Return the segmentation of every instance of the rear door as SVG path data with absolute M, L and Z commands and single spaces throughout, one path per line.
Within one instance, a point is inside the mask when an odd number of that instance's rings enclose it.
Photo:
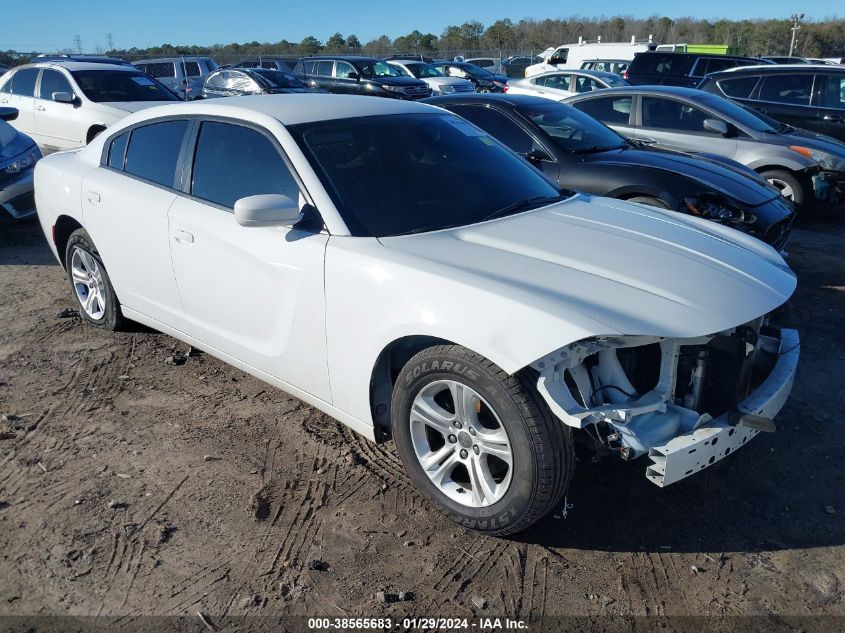
M 177 196 L 178 166 L 189 122 L 186 118 L 152 123 L 133 128 L 107 141 L 102 165 L 87 175 L 83 182 L 82 198 L 84 222 L 105 263 L 121 304 L 154 320 L 181 330 L 184 325 L 183 311 L 171 262 L 167 213 Z
M 17 130 L 32 137 L 40 145 L 44 144 L 37 134 L 34 114 L 35 102 L 35 90 L 40 68 L 24 68 L 13 73 L 3 86 L 3 90 L 0 94 L 0 105 L 16 108 L 18 112 L 17 118 L 10 124 Z
M 841 140 L 845 142 L 845 74 L 838 73 L 830 75 L 820 75 L 817 79 L 820 89 L 818 93 L 820 107 L 819 107 L 821 119 L 818 131 Z
M 648 145 L 669 150 L 712 153 L 732 158 L 736 155 L 737 142 L 735 138 L 722 136 L 708 131 L 704 127 L 704 120 L 718 118 L 688 102 L 660 96 L 641 95 L 638 113 L 638 124 L 634 138 Z
M 328 234 L 287 227 L 243 227 L 237 223 L 232 209 L 236 200 L 247 196 L 272 193 L 283 194 L 304 204 L 307 198 L 279 144 L 268 131 L 238 123 L 217 120 L 199 122 L 182 191 L 169 213 L 170 250 L 187 322 L 185 331 L 203 343 L 277 379 L 330 402 L 325 335 L 325 309 L 323 267 Z
M 338 88 L 333 73 L 334 61 L 330 60 L 317 60 L 314 64 L 314 70 L 309 84 L 317 88 L 330 92 L 338 92 Z
M 45 68 L 42 72 L 35 102 L 35 118 L 36 130 L 45 147 L 52 150 L 61 150 L 86 145 L 86 137 L 90 122 L 85 112 L 74 103 L 65 103 L 53 101 L 52 97 L 53 93 L 64 92 L 79 97 L 66 76 L 59 70 Z

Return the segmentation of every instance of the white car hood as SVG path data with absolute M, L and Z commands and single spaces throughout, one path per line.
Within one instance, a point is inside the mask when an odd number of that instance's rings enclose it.
M 549 311 L 560 316 L 587 317 L 607 329 L 594 334 L 614 334 L 692 337 L 721 331 L 757 318 L 786 302 L 796 288 L 796 277 L 776 251 L 758 240 L 710 222 L 611 199 L 579 196 L 548 207 L 476 225 L 417 235 L 380 238 L 385 246 L 449 268 L 468 285 L 497 289 L 500 294 L 527 307 Z M 513 315 L 517 327 L 520 315 L 516 310 Z

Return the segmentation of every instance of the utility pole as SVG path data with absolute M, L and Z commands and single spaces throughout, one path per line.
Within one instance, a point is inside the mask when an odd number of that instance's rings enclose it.
M 791 28 L 792 33 L 790 46 L 789 49 L 789 56 L 792 57 L 795 44 L 796 35 L 797 31 L 801 28 L 801 22 L 803 21 L 805 14 L 793 14 L 791 18 L 793 25 Z

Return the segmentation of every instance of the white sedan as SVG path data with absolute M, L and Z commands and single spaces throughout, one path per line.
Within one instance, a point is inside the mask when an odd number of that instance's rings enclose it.
M 168 333 L 306 401 L 376 442 L 392 438 L 411 477 L 437 508 L 467 527 L 496 534 L 515 533 L 541 518 L 563 499 L 574 468 L 573 434 L 581 434 L 601 453 L 628 459 L 649 455 L 648 478 L 661 486 L 673 483 L 719 460 L 771 424 L 789 394 L 798 357 L 798 336 L 768 317 L 792 295 L 797 279 L 776 251 L 759 241 L 711 222 L 610 199 L 561 194 L 540 172 L 468 122 L 431 105 L 336 95 L 304 94 L 237 98 L 166 106 L 131 115 L 79 151 L 50 155 L 36 167 L 36 199 L 42 228 L 66 274 L 85 320 L 113 330 L 129 319 Z
M 17 130 L 33 138 L 45 153 L 84 146 L 99 133 L 132 112 L 161 103 L 179 100 L 174 93 L 144 73 L 132 67 L 99 63 L 64 61 L 51 61 L 24 65 L 9 71 L 0 78 L 0 106 L 17 108 L 19 115 L 12 124 Z
M 509 82 L 506 93 L 511 94 L 523 94 L 543 97 L 554 100 L 560 101 L 578 94 L 608 88 L 628 85 L 628 83 L 617 74 L 603 71 L 583 70 L 568 70 L 564 71 L 554 71 L 532 76 L 521 80 Z

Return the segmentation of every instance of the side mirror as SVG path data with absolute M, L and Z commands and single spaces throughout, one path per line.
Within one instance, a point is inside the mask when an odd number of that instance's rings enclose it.
M 347 75 L 348 80 L 349 79 L 358 81 L 360 78 L 359 74 L 355 72 L 352 72 Z
M 533 149 L 523 155 L 527 160 L 533 164 L 537 164 L 546 161 L 552 161 L 552 159 L 545 151 L 537 149 Z
M 301 214 L 297 203 L 287 196 L 276 194 L 265 194 L 245 197 L 237 200 L 234 206 L 234 213 L 236 221 L 242 226 L 248 227 L 291 226 L 295 224 L 301 219 Z
M 75 100 L 74 94 L 67 92 L 53 92 L 51 96 L 54 102 L 72 104 Z
M 12 121 L 18 118 L 19 111 L 15 108 L 7 107 L 0 107 L 0 120 L 5 121 Z
M 703 126 L 706 131 L 723 136 L 727 136 L 729 132 L 728 125 L 724 121 L 717 119 L 710 118 L 703 121 Z

